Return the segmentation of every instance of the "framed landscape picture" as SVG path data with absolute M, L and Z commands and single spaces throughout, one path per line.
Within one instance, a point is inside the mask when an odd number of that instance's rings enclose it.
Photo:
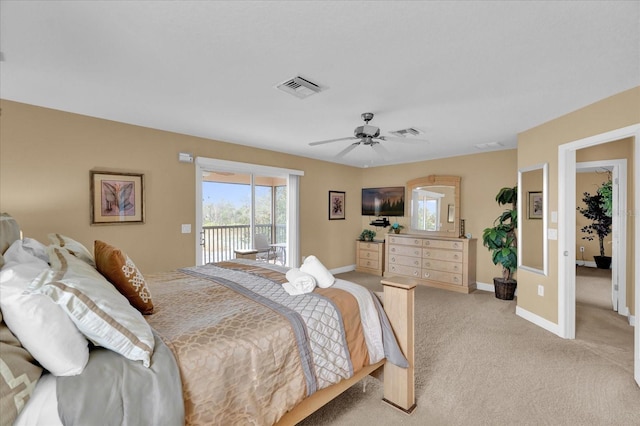
M 339 191 L 329 191 L 329 220 L 345 220 L 345 192 Z
M 144 223 L 144 174 L 101 171 L 90 171 L 91 224 L 123 224 Z

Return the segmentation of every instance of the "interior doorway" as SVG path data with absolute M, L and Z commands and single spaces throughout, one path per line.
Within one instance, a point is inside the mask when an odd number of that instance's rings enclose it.
M 609 300 L 611 309 L 624 316 L 629 316 L 629 306 L 627 302 L 626 281 L 627 259 L 626 251 L 627 243 L 627 196 L 627 159 L 612 159 L 576 163 L 576 205 L 585 206 L 581 201 L 585 191 L 595 195 L 598 186 L 610 179 L 612 188 L 612 222 L 610 235 L 604 239 L 605 255 L 610 255 L 612 259 L 610 271 L 600 276 L 609 275 Z M 598 246 L 580 237 L 587 235 L 580 231 L 581 226 L 591 222 L 576 211 L 576 254 L 581 256 L 576 258 L 576 265 L 584 267 L 596 267 L 593 256 L 603 254 L 598 251 Z M 599 294 L 594 287 L 592 296 Z M 599 242 L 596 235 L 594 243 Z M 585 259 L 585 250 L 588 255 Z M 602 279 L 596 281 L 602 283 Z M 581 152 L 576 155 L 580 156 Z
M 576 231 L 575 227 L 576 211 L 576 151 L 582 148 L 599 145 L 626 138 L 632 138 L 633 150 L 633 161 L 635 165 L 640 164 L 640 124 L 633 125 L 581 139 L 559 146 L 558 157 L 558 232 L 558 275 L 559 279 L 558 294 L 558 323 L 560 336 L 569 339 L 574 339 L 576 322 L 575 287 Z M 634 288 L 635 299 L 632 303 L 634 307 L 634 317 L 629 317 L 629 321 L 634 327 L 634 378 L 640 387 L 640 316 L 638 310 L 640 306 L 640 275 L 636 267 L 632 283 Z M 634 221 L 634 231 L 633 240 L 635 256 L 634 265 L 640 264 L 640 214 L 635 214 L 631 216 Z M 633 177 L 634 188 L 640 188 L 640 171 L 634 166 Z M 640 212 L 640 199 L 636 196 L 634 201 L 633 212 Z

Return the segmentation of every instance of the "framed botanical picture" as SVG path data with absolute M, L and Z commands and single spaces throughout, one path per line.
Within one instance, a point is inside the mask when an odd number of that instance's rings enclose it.
M 534 192 L 528 192 L 528 219 L 542 219 L 543 215 L 543 208 L 542 191 L 536 191 Z
M 144 174 L 101 171 L 90 171 L 90 193 L 91 221 L 91 225 L 108 224 L 127 224 L 144 223 Z
M 345 192 L 339 191 L 329 191 L 329 220 L 345 220 Z

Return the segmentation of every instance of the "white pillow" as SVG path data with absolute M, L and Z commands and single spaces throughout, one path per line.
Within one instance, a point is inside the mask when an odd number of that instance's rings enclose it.
M 22 344 L 41 365 L 56 376 L 70 376 L 80 374 L 87 364 L 89 353 L 87 340 L 59 306 L 43 295 L 24 293 L 34 279 L 42 273 L 49 271 L 49 265 L 29 252 L 29 246 L 38 246 L 32 241 L 16 240 L 5 253 L 6 263 L 0 271 L 0 305 L 6 324 Z
M 72 254 L 78 258 L 84 261 L 90 265 L 95 268 L 95 262 L 93 254 L 82 244 L 76 241 L 71 238 L 61 234 L 55 233 L 49 233 L 48 237 L 53 245 L 55 246 L 64 248 Z
M 316 279 L 318 287 L 323 288 L 327 288 L 333 285 L 335 281 L 334 277 L 328 269 L 313 255 L 306 257 L 304 261 L 302 266 L 300 267 L 300 271 L 307 273 L 311 275 Z
M 127 299 L 95 269 L 65 250 L 51 245 L 48 249 L 50 262 L 53 269 L 47 276 L 42 276 L 33 282 L 29 289 L 36 293 L 45 295 L 62 307 L 83 334 L 95 344 L 117 352 L 129 359 L 142 361 L 145 367 L 149 367 L 154 347 L 154 340 L 151 328 L 139 311 L 132 307 Z

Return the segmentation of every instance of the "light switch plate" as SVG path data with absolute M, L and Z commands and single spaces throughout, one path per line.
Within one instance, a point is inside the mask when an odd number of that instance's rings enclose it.
M 558 238 L 558 234 L 557 229 L 551 228 L 549 228 L 548 231 L 548 239 L 551 240 L 557 240 Z
M 183 234 L 187 234 L 191 233 L 191 224 L 182 224 L 181 227 L 181 231 Z

